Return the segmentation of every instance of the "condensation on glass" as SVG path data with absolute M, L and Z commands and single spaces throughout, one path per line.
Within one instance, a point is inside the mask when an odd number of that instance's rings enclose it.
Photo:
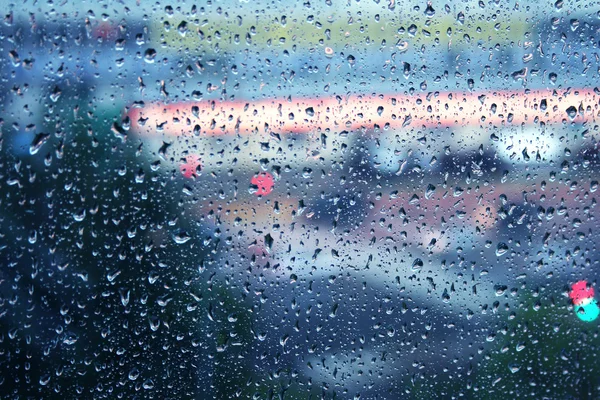
M 141 2 L 127 1 L 23 1 L 4 4 L 1 24 L 0 277 L 0 392 L 5 399 L 456 399 L 600 399 L 598 318 L 598 210 L 600 95 L 600 7 L 588 1 L 400 1 L 386 0 Z

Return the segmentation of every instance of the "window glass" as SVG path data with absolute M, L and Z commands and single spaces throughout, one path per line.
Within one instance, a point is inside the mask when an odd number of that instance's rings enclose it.
M 0 178 L 0 391 L 6 399 L 235 399 L 469 399 L 600 399 L 598 316 L 598 160 L 600 7 L 590 1 L 421 1 L 369 0 L 280 1 L 208 0 L 195 2 L 42 0 L 5 3 L 0 28 L 1 107 Z

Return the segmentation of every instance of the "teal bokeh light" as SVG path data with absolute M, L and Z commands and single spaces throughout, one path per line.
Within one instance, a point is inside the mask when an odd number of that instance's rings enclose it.
M 582 321 L 589 322 L 596 320 L 600 314 L 600 307 L 595 299 L 586 299 L 579 305 L 575 305 L 575 310 L 576 314 Z

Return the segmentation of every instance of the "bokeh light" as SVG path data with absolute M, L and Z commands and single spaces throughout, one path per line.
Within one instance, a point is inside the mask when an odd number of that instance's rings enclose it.
M 586 322 L 591 322 L 598 318 L 600 312 L 600 308 L 597 302 L 594 298 L 594 289 L 588 285 L 587 281 L 581 280 L 572 285 L 569 295 L 575 305 L 575 312 L 579 319 Z
M 582 321 L 589 322 L 593 321 L 597 319 L 600 313 L 600 308 L 596 300 L 592 298 L 593 299 L 586 299 L 580 304 L 575 306 L 575 310 L 576 314 Z

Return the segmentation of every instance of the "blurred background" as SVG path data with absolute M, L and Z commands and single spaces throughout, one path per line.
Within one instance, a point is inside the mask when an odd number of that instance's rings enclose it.
M 230 1 L 178 2 L 48 0 L 5 3 L 0 31 L 0 124 L 0 392 L 3 399 L 107 398 L 202 399 L 498 399 L 507 397 L 541 399 L 600 399 L 598 321 L 581 321 L 569 296 L 570 286 L 582 280 L 595 289 L 598 279 L 597 212 L 598 164 L 600 6 L 593 1 L 505 1 Z

